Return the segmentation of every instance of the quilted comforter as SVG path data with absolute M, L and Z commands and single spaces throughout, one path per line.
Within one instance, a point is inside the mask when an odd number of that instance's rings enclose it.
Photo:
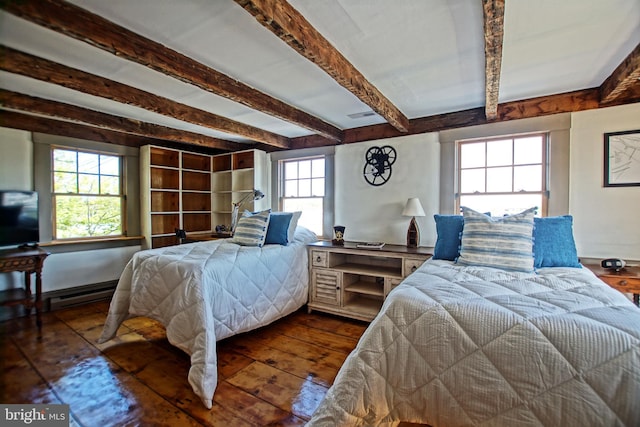
M 121 276 L 111 303 L 108 316 L 99 342 L 104 342 L 114 337 L 120 324 L 129 317 L 144 316 L 158 320 L 165 326 L 168 341 L 191 356 L 191 364 L 188 379 L 193 389 L 207 408 L 212 408 L 212 399 L 217 383 L 216 341 L 240 333 L 268 324 L 298 309 L 308 301 L 308 259 L 306 244 L 316 240 L 315 234 L 301 226 L 297 228 L 294 240 L 288 246 L 266 245 L 262 248 L 240 246 L 227 239 L 181 245 L 137 252 L 126 266 Z
M 439 426 L 640 426 L 640 310 L 622 294 L 610 288 L 585 268 L 545 268 L 536 274 L 516 273 L 481 267 L 462 267 L 446 261 L 429 260 L 390 294 L 381 311 L 365 332 L 339 372 L 332 386 L 307 426 L 362 426 L 393 425 L 399 420 Z

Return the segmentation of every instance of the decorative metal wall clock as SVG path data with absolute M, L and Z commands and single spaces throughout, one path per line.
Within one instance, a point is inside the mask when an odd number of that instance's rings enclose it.
M 376 186 L 380 186 L 386 183 L 389 179 L 392 173 L 392 166 L 396 159 L 396 151 L 393 147 L 386 145 L 388 146 L 377 147 L 375 146 L 368 149 L 365 155 L 365 163 L 363 171 L 365 180 L 371 185 Z

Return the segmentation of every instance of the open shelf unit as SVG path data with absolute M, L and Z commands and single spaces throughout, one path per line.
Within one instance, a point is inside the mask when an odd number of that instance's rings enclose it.
M 418 268 L 431 254 L 427 248 L 409 248 L 399 245 L 386 245 L 381 249 L 359 249 L 353 241 L 339 246 L 326 241 L 309 244 L 310 272 L 311 282 L 308 309 L 322 311 L 362 320 L 370 321 L 377 315 L 388 293 L 406 277 Z
M 229 229 L 231 224 L 232 208 L 233 203 L 240 200 L 256 188 L 266 194 L 268 189 L 268 180 L 266 164 L 266 153 L 259 150 L 247 150 L 231 153 L 212 156 L 212 223 L 214 228 L 218 225 L 224 225 Z M 246 201 L 240 208 L 240 214 L 245 209 L 252 211 L 265 209 L 269 206 L 268 196 L 258 201 Z
M 177 244 L 175 229 L 180 228 L 190 232 L 211 232 L 211 156 L 155 146 L 144 146 L 140 148 L 141 176 L 141 222 L 146 248 L 155 248 Z
M 230 226 L 231 222 L 232 203 L 238 201 L 255 188 L 267 194 L 268 186 L 267 161 L 266 153 L 259 150 L 247 150 L 214 156 L 169 148 L 147 145 L 140 148 L 141 214 L 142 232 L 145 238 L 145 248 L 154 248 L 178 244 L 174 229 L 179 228 L 200 235 L 211 235 L 216 225 Z M 266 197 L 261 200 L 244 203 L 241 209 L 258 210 L 267 209 L 270 200 Z

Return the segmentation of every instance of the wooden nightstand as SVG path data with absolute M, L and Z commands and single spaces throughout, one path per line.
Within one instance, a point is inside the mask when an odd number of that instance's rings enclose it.
M 640 267 L 636 266 L 628 266 L 618 271 L 603 268 L 599 265 L 588 264 L 584 266 L 587 267 L 603 281 L 612 287 L 624 293 L 632 293 L 634 303 L 638 306 L 640 306 Z

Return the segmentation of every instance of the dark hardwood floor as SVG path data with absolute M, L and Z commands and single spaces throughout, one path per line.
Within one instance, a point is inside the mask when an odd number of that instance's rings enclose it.
M 301 310 L 264 328 L 223 340 L 218 343 L 219 380 L 212 410 L 207 410 L 193 392 L 187 380 L 190 357 L 167 342 L 164 327 L 149 318 L 133 318 L 124 323 L 115 339 L 101 345 L 96 344 L 106 317 L 108 301 L 43 314 L 42 334 L 38 335 L 34 316 L 0 322 L 0 356 L 2 372 L 0 379 L 0 403 L 65 403 L 70 405 L 71 426 L 125 426 L 132 425 L 155 426 L 303 426 L 321 401 L 343 362 L 355 345 L 368 324 L 361 322 Z

